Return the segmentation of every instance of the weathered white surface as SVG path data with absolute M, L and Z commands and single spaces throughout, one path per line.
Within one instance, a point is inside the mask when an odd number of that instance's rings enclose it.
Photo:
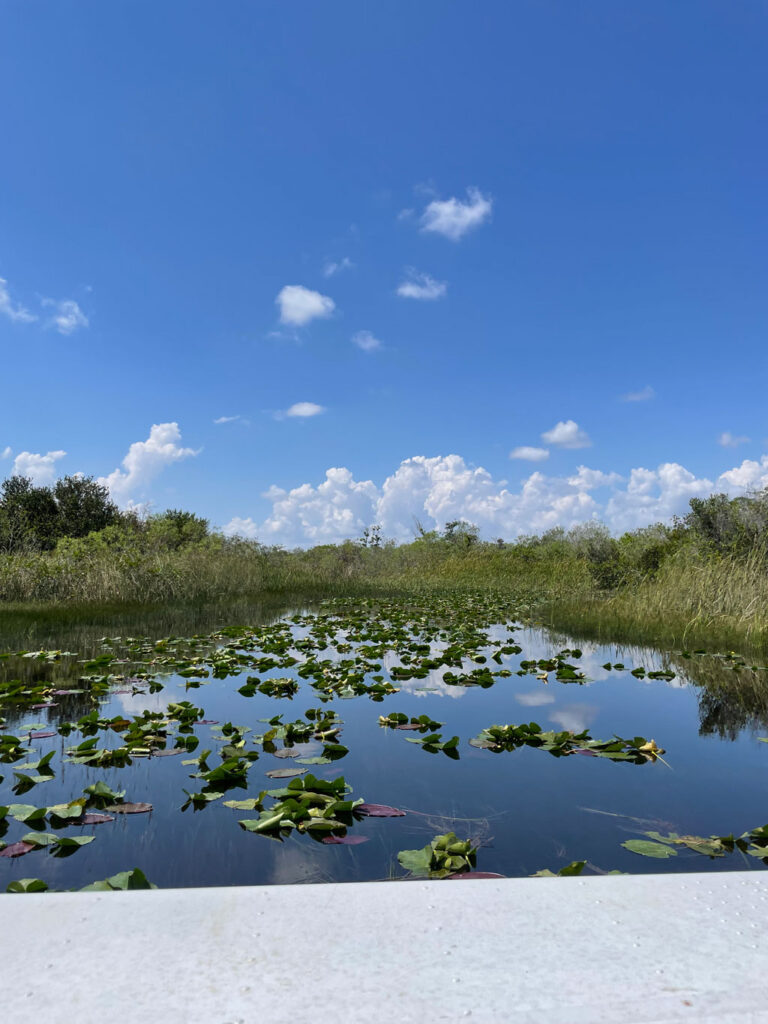
M 0 896 L 0 959 L 3 980 L 2 1019 L 92 1024 L 298 1023 L 312 1019 L 338 1022 L 539 1021 L 549 1024 L 581 1024 L 696 1021 L 747 1022 L 768 1020 L 768 877 L 757 871 L 717 874 L 345 884 L 175 890 L 103 894 L 53 894 Z

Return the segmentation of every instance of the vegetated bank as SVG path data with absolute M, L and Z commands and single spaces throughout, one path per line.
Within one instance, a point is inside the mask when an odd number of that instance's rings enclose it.
M 668 524 L 656 524 L 615 537 L 598 522 L 507 540 L 481 541 L 476 527 L 464 521 L 448 522 L 443 530 L 427 531 L 418 526 L 413 542 L 400 544 L 384 539 L 375 524 L 354 541 L 292 550 L 213 532 L 207 521 L 187 511 L 171 510 L 143 517 L 117 509 L 104 487 L 88 477 L 64 477 L 51 487 L 40 487 L 21 477 L 10 477 L 0 490 L 0 601 L 5 606 L 53 605 L 57 606 L 211 602 L 249 595 L 349 595 L 478 588 L 511 589 L 537 619 L 583 636 L 663 643 L 706 641 L 707 646 L 768 643 L 768 489 L 734 500 L 722 494 L 690 501 L 690 512 Z

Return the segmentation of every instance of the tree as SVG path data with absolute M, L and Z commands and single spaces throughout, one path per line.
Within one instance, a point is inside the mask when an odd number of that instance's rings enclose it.
M 117 506 L 110 498 L 108 489 L 96 481 L 93 477 L 75 476 L 67 476 L 58 480 L 53 489 L 53 496 L 57 506 L 58 535 L 62 537 L 82 537 L 92 532 L 98 531 L 119 521 L 121 514 Z
M 49 550 L 54 547 L 58 536 L 58 507 L 49 487 L 35 487 L 29 477 L 13 476 L 4 481 L 0 493 L 0 547 L 7 552 L 30 550 Z
M 445 523 L 444 538 L 448 543 L 460 548 L 468 548 L 473 546 L 478 543 L 479 537 L 479 528 L 475 525 L 464 520 L 456 520 Z

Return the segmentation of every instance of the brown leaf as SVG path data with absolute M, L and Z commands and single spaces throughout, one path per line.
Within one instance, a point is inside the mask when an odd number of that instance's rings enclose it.
M 369 837 L 359 836 L 344 836 L 340 837 L 332 836 L 327 836 L 322 838 L 321 842 L 329 845 L 333 844 L 346 845 L 358 845 L 367 842 Z
M 4 857 L 13 858 L 21 856 L 28 853 L 37 848 L 34 844 L 22 841 L 19 841 L 0 850 L 0 857 Z
M 265 773 L 268 778 L 273 779 L 287 778 L 301 775 L 306 773 L 308 769 L 290 768 L 283 769 L 274 769 Z
M 273 756 L 280 758 L 294 758 L 300 756 L 301 752 L 294 748 L 282 748 L 273 752 Z
M 143 813 L 152 811 L 153 807 L 150 803 L 140 802 L 135 803 L 127 803 L 115 804 L 105 807 L 105 810 L 113 813 L 126 814 L 132 814 Z
M 187 752 L 185 748 L 175 748 L 169 749 L 157 750 L 152 753 L 152 756 L 157 757 L 165 757 L 172 756 Z
M 30 707 L 35 710 L 42 709 L 46 709 L 55 707 L 59 707 L 57 702 L 48 702 L 46 703 L 39 703 L 31 705 Z
M 92 825 L 110 822 L 115 820 L 113 816 L 93 812 L 89 812 L 82 817 L 78 823 L 83 824 L 92 824 Z
M 386 805 L 368 803 L 364 803 L 357 806 L 354 810 L 365 815 L 375 817 L 394 817 L 405 816 L 406 812 L 396 808 Z
M 40 739 L 52 737 L 57 735 L 56 731 L 39 731 L 35 732 L 30 732 L 30 739 Z

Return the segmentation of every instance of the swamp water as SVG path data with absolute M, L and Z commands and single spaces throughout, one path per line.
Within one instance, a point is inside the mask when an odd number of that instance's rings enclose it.
M 391 601 L 341 601 L 290 610 L 244 606 L 194 615 L 170 612 L 94 625 L 79 621 L 0 619 L 0 795 L 0 892 L 24 879 L 42 879 L 50 889 L 72 889 L 137 868 L 157 887 L 374 880 L 478 871 L 518 877 L 583 861 L 585 873 L 763 869 L 768 851 L 765 787 L 768 753 L 768 671 L 739 657 L 589 644 L 521 624 L 509 599 L 479 595 Z M 426 850 L 434 837 L 449 833 L 471 844 Z M 494 731 L 490 726 L 537 726 Z

